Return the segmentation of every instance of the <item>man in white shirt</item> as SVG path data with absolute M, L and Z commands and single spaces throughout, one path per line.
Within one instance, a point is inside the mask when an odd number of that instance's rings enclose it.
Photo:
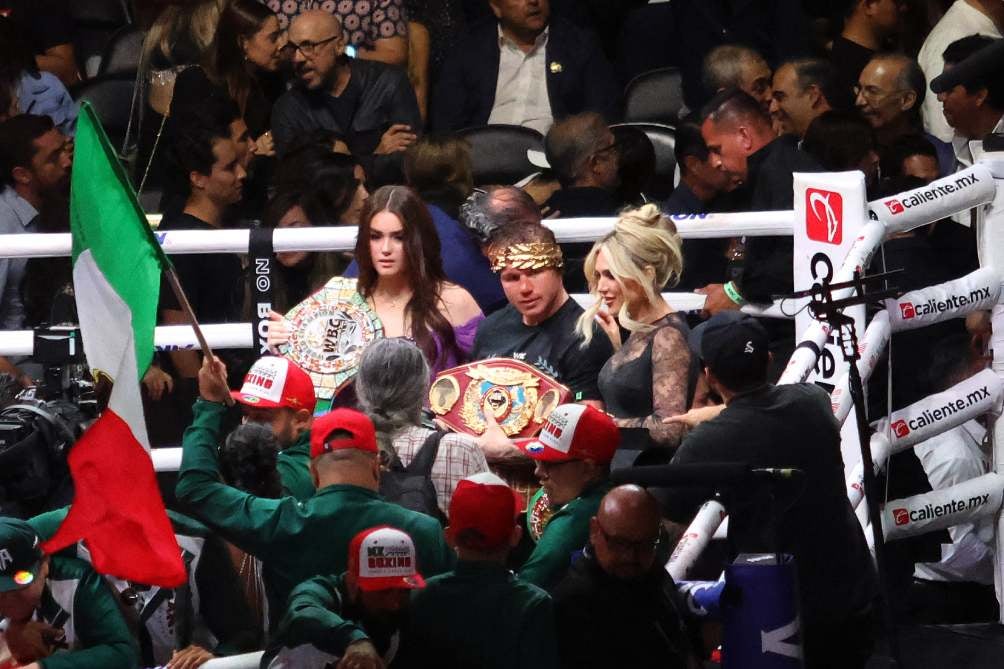
M 913 622 L 924 624 L 957 624 L 997 620 L 993 556 L 994 516 L 987 516 L 972 522 L 955 526 L 948 529 L 952 543 L 941 545 L 941 561 L 915 564 L 914 582 L 910 590 L 910 609 Z M 989 472 L 989 457 L 983 446 L 986 428 L 974 419 L 962 425 L 918 444 L 914 450 L 924 469 L 933 490 L 943 490 Z M 943 340 L 933 347 L 928 372 L 931 392 L 942 391 L 985 368 L 988 360 L 975 349 L 968 334 L 959 334 Z
M 606 61 L 596 37 L 564 19 L 551 17 L 549 0 L 489 0 L 495 19 L 473 24 L 445 62 L 431 101 L 430 126 L 437 131 L 453 131 L 490 124 L 524 125 L 545 135 L 554 120 L 588 111 L 599 112 L 610 121 L 616 115 L 620 92 L 615 83 L 611 65 Z
M 1001 37 L 1004 26 L 1004 4 L 996 0 L 957 0 L 930 32 L 919 53 L 918 60 L 928 81 L 941 74 L 945 64 L 943 54 L 947 46 L 958 39 L 974 34 L 980 34 L 997 38 Z M 943 114 L 940 102 L 933 96 L 928 96 L 923 102 L 923 115 L 925 130 L 939 139 L 947 142 L 953 140 L 954 132 Z

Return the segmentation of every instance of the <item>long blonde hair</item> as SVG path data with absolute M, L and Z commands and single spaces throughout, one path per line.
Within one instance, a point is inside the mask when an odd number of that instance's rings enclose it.
M 213 39 L 222 10 L 226 0 L 202 0 L 194 4 L 171 4 L 165 7 L 146 34 L 142 48 L 141 69 L 146 69 L 155 52 L 159 51 L 162 56 L 169 57 L 174 44 L 182 34 L 187 33 L 201 53 L 205 53 Z
M 604 252 L 611 274 L 624 292 L 627 279 L 639 285 L 650 303 L 655 303 L 663 287 L 676 284 L 682 272 L 683 264 L 681 240 L 672 221 L 653 204 L 646 204 L 641 207 L 622 212 L 613 230 L 594 244 L 585 261 L 584 270 L 590 289 L 596 301 L 578 320 L 576 328 L 586 344 L 590 343 L 594 330 L 594 320 L 602 304 L 597 292 L 596 259 L 600 249 Z M 630 318 L 626 299 L 616 315 L 620 325 L 632 332 L 649 330 L 651 326 Z

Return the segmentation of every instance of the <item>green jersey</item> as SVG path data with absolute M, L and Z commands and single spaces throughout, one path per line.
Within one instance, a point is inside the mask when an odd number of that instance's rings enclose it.
M 375 526 L 386 525 L 402 530 L 412 538 L 416 548 L 419 573 L 431 576 L 451 569 L 454 559 L 452 551 L 447 547 L 441 526 L 435 519 L 385 501 L 374 490 L 352 485 L 330 485 L 319 490 L 303 503 L 292 496 L 276 499 L 259 498 L 220 482 L 216 447 L 225 409 L 223 405 L 199 400 L 194 406 L 194 421 L 184 434 L 182 463 L 176 490 L 176 497 L 189 508 L 191 513 L 233 544 L 261 560 L 272 623 L 282 617 L 290 591 L 298 584 L 314 576 L 341 573 L 347 568 L 348 545 L 357 533 Z

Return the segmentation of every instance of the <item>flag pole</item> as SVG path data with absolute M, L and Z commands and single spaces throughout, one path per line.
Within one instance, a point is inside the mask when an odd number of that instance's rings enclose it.
M 163 273 L 167 279 L 170 286 L 183 311 L 186 315 L 196 336 L 203 354 L 210 361 L 214 360 L 213 353 L 203 333 L 188 299 L 179 281 L 173 264 L 169 263 L 163 267 Z M 227 394 L 225 402 L 227 406 L 233 406 L 235 402 L 231 396 Z M 225 385 L 229 386 L 226 378 L 222 378 Z

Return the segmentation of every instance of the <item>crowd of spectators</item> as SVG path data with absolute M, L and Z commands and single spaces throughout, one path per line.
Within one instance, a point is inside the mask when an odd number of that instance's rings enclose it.
M 881 639 L 879 586 L 862 529 L 847 499 L 838 428 L 826 393 L 813 384 L 774 385 L 797 343 L 792 322 L 743 316 L 739 308 L 794 291 L 792 238 L 680 239 L 673 216 L 793 209 L 793 172 L 861 171 L 869 199 L 920 186 L 970 166 L 985 135 L 1004 132 L 1004 4 L 996 0 L 674 0 L 664 2 L 579 0 L 196 0 L 157 4 L 137 57 L 130 127 L 122 154 L 135 186 L 160 214 L 159 231 L 351 226 L 358 232 L 352 251 L 275 253 L 265 357 L 235 349 L 207 359 L 194 349 L 158 353 L 141 382 L 151 443 L 184 449 L 179 475 L 162 485 L 190 581 L 174 592 L 97 575 L 84 544 L 47 556 L 37 546 L 56 530 L 66 508 L 26 519 L 0 518 L 0 667 L 197 667 L 214 657 L 264 649 L 263 667 L 693 667 L 712 655 L 715 633 L 687 609 L 664 565 L 681 531 L 713 491 L 614 487 L 610 470 L 630 464 L 735 462 L 803 470 L 808 484 L 782 519 L 758 493 L 730 500 L 729 555 L 780 550 L 795 556 L 806 667 L 863 667 Z M 66 231 L 80 78 L 69 13 L 52 0 L 0 0 L 0 235 Z M 897 616 L 929 624 L 996 620 L 990 524 L 973 523 L 893 551 L 888 579 Z M 528 363 L 570 391 L 532 440 L 511 440 L 487 412 L 480 436 L 448 432 L 429 412 L 429 388 L 441 371 L 493 357 Z M 296 326 L 283 316 L 335 277 L 349 277 L 383 331 L 361 354 L 356 377 L 332 400 L 321 401 L 308 374 L 282 355 Z M 893 335 L 892 355 L 874 374 L 873 420 L 985 369 L 986 325 L 976 318 Z M 975 229 L 967 213 L 889 238 L 873 269 L 901 268 L 904 290 L 959 277 L 977 266 Z M 11 331 L 76 321 L 68 259 L 0 258 L 0 327 Z M 887 484 L 902 497 L 963 482 L 989 471 L 982 423 L 973 420 L 902 455 Z M 240 323 L 252 319 L 249 261 L 242 253 L 212 253 L 171 258 L 194 315 L 202 323 Z M 626 117 L 623 91 L 637 63 L 677 68 L 681 98 L 666 122 L 676 168 L 670 193 L 659 192 L 656 143 Z M 477 147 L 465 131 L 485 126 L 519 126 L 540 140 L 520 184 L 480 183 Z M 615 217 L 614 230 L 594 242 L 558 243 L 544 219 Z M 0 358 L 0 376 L 20 388 L 36 385 L 41 367 L 30 358 Z M 158 323 L 187 324 L 185 307 L 166 281 L 159 296 Z M 670 286 L 706 296 L 700 311 L 678 312 L 661 295 Z M 700 567 L 715 580 L 723 565 L 711 559 Z M 933 360 L 930 369 L 900 363 L 915 356 Z

